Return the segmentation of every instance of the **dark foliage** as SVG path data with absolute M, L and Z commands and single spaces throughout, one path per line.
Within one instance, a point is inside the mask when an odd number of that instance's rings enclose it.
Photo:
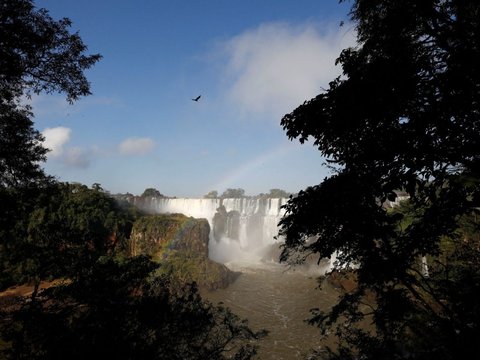
M 44 161 L 46 152 L 41 143 L 43 137 L 33 126 L 31 108 L 24 104 L 22 97 L 28 97 L 32 94 L 59 92 L 65 93 L 70 102 L 90 93 L 89 84 L 82 72 L 87 69 L 100 59 L 100 55 L 85 55 L 86 47 L 77 33 L 69 34 L 70 19 L 53 20 L 45 9 L 36 9 L 31 0 L 0 0 L 0 187 L 23 187 L 46 179 L 38 162 Z
M 214 190 L 211 191 L 209 191 L 205 196 L 204 194 L 204 198 L 209 199 L 214 199 L 218 198 L 218 191 Z
M 117 262 L 107 257 L 100 260 L 83 276 L 71 284 L 45 290 L 34 303 L 24 303 L 17 312 L 3 311 L 0 331 L 7 344 L 2 352 L 5 359 L 83 359 L 87 358 L 126 359 L 250 359 L 256 352 L 253 342 L 265 334 L 252 332 L 244 321 L 240 320 L 227 309 L 203 302 L 194 285 L 187 285 L 182 289 L 172 289 L 167 278 L 150 275 L 159 266 L 145 257 L 138 257 Z
M 234 188 L 229 188 L 225 190 L 220 197 L 221 198 L 244 198 L 245 196 L 245 190 L 240 188 L 232 189 Z
M 65 93 L 70 102 L 90 93 L 89 84 L 82 72 L 87 69 L 100 59 L 99 55 L 85 55 L 86 47 L 77 33 L 71 34 L 69 30 L 71 23 L 69 19 L 53 20 L 45 9 L 37 9 L 31 0 L 1 0 L 0 5 L 0 200 L 2 204 L 0 211 L 0 255 L 1 287 L 13 280 L 18 280 L 33 270 L 38 280 L 52 273 L 52 268 L 63 267 L 55 263 L 58 259 L 49 258 L 46 254 L 54 248 L 70 249 L 74 235 L 66 240 L 66 233 L 59 235 L 61 230 L 72 230 L 75 226 L 61 226 L 49 235 L 44 231 L 56 221 L 52 216 L 61 201 L 61 185 L 55 186 L 52 179 L 44 174 L 41 164 L 46 158 L 47 149 L 42 146 L 43 137 L 33 126 L 31 107 L 23 103 L 32 94 L 59 92 Z
M 1 0 L 0 5 L 0 92 L 1 98 L 16 97 L 31 91 L 36 93 L 45 92 L 66 92 L 68 101 L 73 101 L 82 96 L 90 94 L 89 85 L 82 71 L 89 68 L 100 59 L 100 55 L 85 55 L 86 47 L 78 33 L 69 33 L 71 21 L 66 18 L 56 21 L 51 18 L 47 10 L 35 8 L 32 0 Z
M 269 193 L 266 194 L 262 193 L 259 194 L 254 197 L 258 198 L 262 198 L 261 199 L 265 198 L 269 199 L 270 198 L 289 198 L 292 194 L 285 191 L 285 190 L 274 188 L 276 189 L 270 189 Z
M 33 128 L 33 123 L 30 119 L 32 115 L 29 110 L 20 108 L 11 101 L 5 101 L 5 99 L 0 99 L 0 188 L 9 187 L 30 186 L 42 180 L 46 180 L 39 163 L 45 161 L 45 155 L 47 151 L 42 145 L 43 138 L 39 132 Z
M 311 138 L 327 161 L 335 169 L 335 174 L 318 185 L 301 192 L 286 205 L 286 215 L 281 222 L 281 234 L 286 237 L 283 260 L 298 252 L 313 252 L 327 258 L 336 252 L 339 265 L 356 273 L 359 283 L 358 292 L 345 296 L 330 314 L 318 314 L 314 321 L 323 326 L 333 326 L 340 317 L 353 324 L 362 319 L 372 320 L 376 336 L 372 337 L 370 332 L 354 327 L 344 327 L 339 334 L 348 346 L 340 348 L 340 357 L 447 359 L 478 351 L 476 343 L 465 340 L 480 336 L 477 320 L 467 324 L 459 320 L 465 317 L 478 318 L 478 310 L 467 298 L 467 293 L 478 293 L 480 268 L 465 265 L 478 255 L 473 251 L 465 258 L 450 259 L 428 277 L 418 269 L 421 257 L 436 262 L 445 257 L 442 241 L 449 238 L 453 249 L 462 248 L 462 236 L 457 231 L 460 217 L 468 215 L 480 206 L 480 6 L 478 1 L 431 1 L 356 0 L 351 13 L 358 35 L 358 47 L 343 50 L 337 61 L 343 67 L 343 75 L 332 81 L 327 91 L 300 106 L 281 120 L 289 139 L 297 138 L 302 144 Z M 394 200 L 400 188 L 411 197 L 409 213 L 389 212 L 384 208 L 386 200 Z M 359 306 L 369 294 L 375 300 L 366 307 Z M 452 271 L 458 274 L 446 283 L 439 281 Z
M 165 196 L 161 194 L 160 191 L 154 188 L 148 188 L 142 193 L 141 197 L 144 198 L 145 198 L 155 197 L 160 198 Z
M 99 257 L 124 248 L 134 220 L 128 212 L 121 209 L 114 200 L 101 191 L 89 189 L 83 185 L 63 183 L 53 183 L 42 188 L 10 189 L 2 191 L 6 216 L 2 218 L 3 223 L 0 246 L 1 270 L 5 286 L 12 282 L 16 283 L 33 282 L 38 286 L 41 281 L 56 277 L 67 277 L 74 278 Z

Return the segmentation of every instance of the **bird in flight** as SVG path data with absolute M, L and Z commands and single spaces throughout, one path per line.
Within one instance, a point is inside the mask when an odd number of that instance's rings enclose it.
M 197 102 L 198 102 L 201 97 L 201 95 L 197 96 L 196 98 L 190 99 Z

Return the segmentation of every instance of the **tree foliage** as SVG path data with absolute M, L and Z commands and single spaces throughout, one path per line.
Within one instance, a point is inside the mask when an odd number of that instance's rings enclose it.
M 476 350 L 474 342 L 465 348 L 465 340 L 479 335 L 478 322 L 465 323 L 460 320 L 470 314 L 474 320 L 478 317 L 478 309 L 470 304 L 462 291 L 477 293 L 480 284 L 476 280 L 480 269 L 468 266 L 469 271 L 456 279 L 441 282 L 453 265 L 462 267 L 466 260 L 454 261 L 430 278 L 425 278 L 418 270 L 419 259 L 426 256 L 437 261 L 443 257 L 442 239 L 449 238 L 455 248 L 459 248 L 458 220 L 480 206 L 480 65 L 480 4 L 476 1 L 430 1 L 356 0 L 350 13 L 356 26 L 358 45 L 342 51 L 336 62 L 342 66 L 343 75 L 333 80 L 326 91 L 284 116 L 281 123 L 290 139 L 297 138 L 302 144 L 312 137 L 315 145 L 336 171 L 320 184 L 302 191 L 286 205 L 286 215 L 281 222 L 281 233 L 286 239 L 283 260 L 297 252 L 318 253 L 323 257 L 337 256 L 339 267 L 352 267 L 360 283 L 356 293 L 345 296 L 330 314 L 318 314 L 314 321 L 330 327 L 343 314 L 352 324 L 365 316 L 359 306 L 367 291 L 373 292 L 376 305 L 373 310 L 376 338 L 354 327 L 344 328 L 343 338 L 366 358 L 450 358 Z M 387 212 L 382 206 L 387 199 L 394 200 L 398 189 L 408 192 L 413 213 L 408 224 L 404 224 L 405 214 Z M 339 357 L 355 356 L 344 348 Z M 425 331 L 414 331 L 421 322 Z M 429 333 L 425 326 L 429 329 L 437 327 L 438 331 Z
M 89 84 L 82 72 L 99 60 L 100 55 L 85 55 L 86 47 L 77 33 L 69 34 L 70 20 L 64 19 L 57 21 L 53 20 L 45 9 L 36 9 L 31 0 L 1 0 L 0 5 L 0 200 L 2 204 L 0 211 L 0 235 L 1 281 L 3 286 L 19 274 L 25 274 L 34 269 L 39 270 L 40 258 L 46 248 L 60 245 L 51 243 L 46 245 L 46 234 L 32 236 L 32 222 L 44 216 L 39 209 L 45 208 L 48 195 L 56 188 L 52 179 L 44 174 L 41 164 L 46 158 L 47 151 L 42 145 L 43 138 L 33 125 L 31 107 L 23 103 L 32 93 L 51 92 L 64 92 L 70 102 L 81 96 L 89 94 Z M 43 268 L 42 272 L 50 273 Z M 49 237 L 55 237 L 54 232 Z
M 148 188 L 142 193 L 141 197 L 144 198 L 159 197 L 163 197 L 165 196 L 161 194 L 160 191 L 154 188 Z
M 245 197 L 245 190 L 240 188 L 229 188 L 225 190 L 220 197 L 223 198 L 241 198 Z
M 34 129 L 33 123 L 30 119 L 32 115 L 28 109 L 20 108 L 12 102 L 0 98 L 0 188 L 25 186 L 37 182 L 45 177 L 39 163 L 46 160 L 46 154 L 47 150 L 42 146 L 43 137 L 38 131 Z
M 270 189 L 269 193 L 267 196 L 271 198 L 288 198 L 291 194 L 284 190 L 275 188 L 274 189 Z
M 68 101 L 73 101 L 82 96 L 90 94 L 89 84 L 83 72 L 100 59 L 100 55 L 85 55 L 86 47 L 78 33 L 70 33 L 71 21 L 66 18 L 56 21 L 52 19 L 46 9 L 36 9 L 32 0 L 1 0 L 0 5 L 0 32 L 1 36 L 0 57 L 0 90 L 1 98 L 10 100 L 24 94 L 45 92 L 49 93 L 56 92 L 66 93 Z
M 72 35 L 69 31 L 71 24 L 70 19 L 53 20 L 45 9 L 36 9 L 31 0 L 0 0 L 0 187 L 25 186 L 43 179 L 44 175 L 39 163 L 45 160 L 46 149 L 42 147 L 43 136 L 33 127 L 31 107 L 24 104 L 22 97 L 28 97 L 32 94 L 60 92 L 67 94 L 67 99 L 71 102 L 82 96 L 90 94 L 90 86 L 83 73 L 87 69 L 100 59 L 100 55 L 85 55 L 86 48 L 77 32 Z
M 269 193 L 265 194 L 260 194 L 259 197 L 262 198 L 289 198 L 289 197 L 291 194 L 286 191 L 282 189 L 273 188 L 275 189 L 270 189 Z
M 169 284 L 169 279 L 161 276 L 153 276 L 152 272 L 159 266 L 144 256 L 119 261 L 107 257 L 96 262 L 89 272 L 73 283 L 45 290 L 36 303 L 21 303 L 21 309 L 13 313 L 6 311 L 0 312 L 2 320 L 0 330 L 3 340 L 8 342 L 1 351 L 4 359 L 80 359 L 101 357 L 111 359 L 209 359 L 220 360 L 230 358 L 239 359 L 250 359 L 256 352 L 254 344 L 264 333 L 251 331 L 246 324 L 224 307 L 204 302 L 200 297 L 194 285 L 186 285 L 181 289 L 173 289 Z
M 214 190 L 211 191 L 209 191 L 205 196 L 204 194 L 204 198 L 209 199 L 214 199 L 218 198 L 218 191 Z
M 62 183 L 54 183 L 46 187 L 21 192 L 22 197 L 18 198 L 19 193 L 15 191 L 6 192 L 10 197 L 10 202 L 7 206 L 10 215 L 8 219 L 9 224 L 2 233 L 2 237 L 0 257 L 2 261 L 2 277 L 16 283 L 33 282 L 38 286 L 41 281 L 55 277 L 75 277 L 99 257 L 120 249 L 124 246 L 132 226 L 133 218 L 128 212 L 121 209 L 113 199 L 101 192 L 89 189 L 85 185 Z M 27 214 L 22 213 L 26 210 Z

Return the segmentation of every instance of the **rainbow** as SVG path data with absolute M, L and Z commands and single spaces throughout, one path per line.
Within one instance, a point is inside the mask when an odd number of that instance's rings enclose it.
M 214 185 L 211 189 L 218 189 L 220 192 L 228 188 L 236 187 L 238 180 L 252 173 L 261 166 L 275 158 L 279 157 L 295 149 L 290 142 L 284 142 L 284 143 L 269 149 L 258 156 L 246 162 L 241 165 L 236 167 L 230 172 L 223 176 L 219 182 Z

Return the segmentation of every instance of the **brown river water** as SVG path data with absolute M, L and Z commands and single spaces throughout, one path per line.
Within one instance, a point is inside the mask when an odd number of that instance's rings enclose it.
M 227 288 L 203 294 L 209 300 L 214 303 L 222 302 L 240 317 L 248 319 L 250 326 L 255 330 L 265 329 L 269 331 L 268 336 L 260 341 L 257 359 L 305 359 L 311 349 L 321 349 L 330 344 L 322 342 L 319 329 L 304 322 L 310 317 L 310 309 L 317 308 L 326 310 L 334 304 L 338 296 L 337 292 L 332 286 L 324 285 L 319 290 L 317 279 L 321 273 L 319 267 L 308 271 L 304 268 L 289 269 L 283 265 L 272 263 L 263 263 L 254 265 L 244 264 L 225 264 L 232 270 L 242 272 L 236 281 Z

